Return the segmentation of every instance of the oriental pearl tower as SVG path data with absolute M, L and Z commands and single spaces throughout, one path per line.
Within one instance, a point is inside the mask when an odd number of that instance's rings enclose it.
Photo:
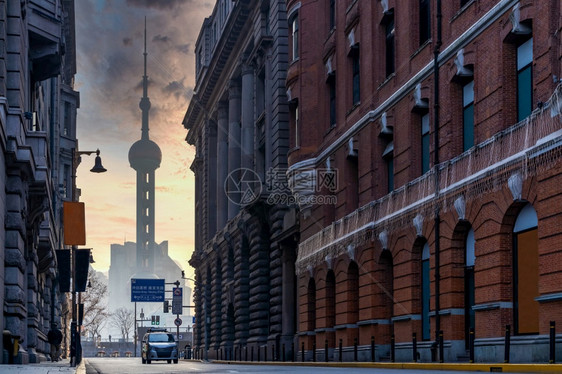
M 145 19 L 144 42 L 144 61 L 143 94 L 139 106 L 142 112 L 141 138 L 131 146 L 128 156 L 130 165 L 137 173 L 136 231 L 136 243 L 137 273 L 135 277 L 157 278 L 154 274 L 155 230 L 155 171 L 161 164 L 162 154 L 158 145 L 149 139 L 149 112 L 151 105 L 147 93 L 148 86 L 147 67 L 146 34 L 146 21 Z

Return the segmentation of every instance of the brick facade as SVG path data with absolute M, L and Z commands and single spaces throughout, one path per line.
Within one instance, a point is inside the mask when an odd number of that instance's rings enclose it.
M 562 222 L 558 189 L 562 168 L 561 156 L 560 76 L 562 52 L 559 37 L 562 7 L 557 1 L 470 1 L 461 8 L 457 1 L 429 1 L 430 19 L 429 41 L 420 42 L 420 7 L 396 1 L 335 1 L 335 26 L 330 28 L 330 1 L 287 1 L 289 28 L 289 64 L 286 83 L 290 98 L 290 184 L 300 203 L 300 242 L 296 264 L 298 283 L 298 346 L 304 343 L 309 356 L 314 342 L 322 359 L 326 339 L 331 359 L 338 359 L 338 345 L 341 338 L 345 361 L 353 358 L 352 349 L 356 338 L 361 357 L 367 360 L 372 336 L 377 344 L 377 359 L 390 359 L 390 335 L 396 338 L 396 359 L 411 361 L 412 333 L 416 334 L 421 361 L 429 361 L 438 330 L 443 330 L 445 361 L 467 360 L 465 342 L 469 312 L 473 310 L 477 361 L 502 361 L 504 326 L 511 325 L 517 346 L 512 348 L 512 361 L 542 361 L 548 356 L 549 321 L 562 322 L 559 310 L 562 305 L 560 227 Z M 515 224 L 529 203 L 536 214 L 537 269 L 514 260 L 527 256 Z M 319 177 L 321 168 L 335 171 L 338 180 L 335 205 L 315 203 L 314 198 L 327 192 L 318 185 L 304 185 L 300 176 Z M 530 92 L 523 92 L 524 77 L 518 64 L 525 56 L 519 47 L 532 38 Z M 519 293 L 527 276 L 537 272 L 537 301 Z M 473 118 L 464 119 L 463 87 L 473 81 Z M 472 119 L 474 145 L 463 151 L 463 124 Z M 330 79 L 336 82 L 336 126 L 330 124 Z M 359 56 L 359 101 L 354 103 L 353 56 Z M 538 321 L 538 330 L 529 335 L 522 334 L 528 322 L 516 316 L 528 313 Z M 474 234 L 474 265 L 467 265 L 465 250 L 468 236 Z M 474 273 L 474 301 L 467 306 L 465 281 Z M 429 114 L 429 148 L 424 148 L 422 117 Z M 387 71 L 388 40 L 394 47 L 394 71 Z M 529 95 L 532 112 L 518 118 L 526 102 L 525 93 Z M 423 270 L 425 243 L 429 246 L 429 271 Z M 423 298 L 427 281 L 429 307 L 425 312 Z M 291 55 L 294 39 L 298 39 L 298 56 Z M 423 172 L 423 158 L 429 158 L 429 170 Z M 297 19 L 298 33 L 294 36 L 292 19 Z M 437 18 L 437 3 L 441 5 L 441 18 Z M 532 353 L 527 348 L 531 343 L 537 347 Z M 389 191 L 389 177 L 394 182 Z

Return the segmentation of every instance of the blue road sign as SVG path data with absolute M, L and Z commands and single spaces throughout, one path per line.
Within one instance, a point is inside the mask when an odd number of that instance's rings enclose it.
M 131 302 L 163 302 L 165 298 L 165 279 L 131 279 Z

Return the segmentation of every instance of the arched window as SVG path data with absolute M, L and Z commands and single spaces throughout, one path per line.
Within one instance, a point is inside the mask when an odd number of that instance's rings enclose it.
M 380 287 L 382 287 L 381 291 L 383 295 L 385 310 L 384 318 L 391 319 L 393 315 L 394 296 L 393 295 L 393 260 L 391 252 L 387 249 L 382 251 L 380 258 L 379 263 L 382 268 L 383 272 L 383 277 L 381 278 L 381 282 Z
M 475 304 L 475 292 L 474 275 L 475 253 L 475 246 L 474 231 L 471 227 L 467 234 L 465 242 L 465 255 L 464 284 L 464 296 L 465 300 L 464 304 L 465 312 L 465 344 L 467 348 L 470 329 L 475 327 L 475 313 L 472 308 Z
M 314 331 L 316 328 L 316 288 L 314 278 L 310 278 L 308 285 L 307 303 L 308 315 L 308 326 L 307 331 Z
M 336 319 L 335 296 L 335 275 L 333 270 L 329 270 L 326 277 L 326 328 L 334 328 Z
M 349 265 L 348 269 L 347 280 L 347 293 L 348 297 L 347 304 L 347 323 L 355 323 L 358 321 L 359 301 L 359 273 L 358 266 L 353 260 Z
M 529 334 L 538 333 L 539 329 L 539 305 L 535 298 L 539 296 L 538 289 L 538 280 L 539 276 L 538 261 L 538 220 L 536 212 L 531 204 L 527 204 L 521 211 L 516 220 L 513 231 L 513 239 L 514 249 L 513 254 L 514 316 L 515 334 Z
M 429 245 L 426 241 L 422 251 L 421 274 L 422 274 L 421 281 L 421 297 L 422 305 L 421 309 L 422 327 L 422 340 L 430 340 L 430 319 L 429 315 L 430 307 L 430 262 L 429 264 L 430 254 Z

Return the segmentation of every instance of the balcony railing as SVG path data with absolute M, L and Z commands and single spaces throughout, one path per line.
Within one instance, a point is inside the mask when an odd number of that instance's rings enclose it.
M 559 85 L 548 102 L 534 112 L 526 119 L 495 135 L 453 159 L 441 163 L 422 176 L 410 182 L 387 195 L 362 207 L 324 228 L 298 245 L 297 272 L 302 273 L 305 269 L 316 266 L 328 258 L 334 258 L 350 251 L 369 240 L 373 240 L 383 231 L 390 231 L 413 224 L 414 217 L 419 216 L 418 220 L 434 216 L 436 210 L 446 211 L 452 208 L 456 200 L 462 196 L 465 201 L 476 197 L 486 192 L 497 190 L 506 186 L 515 177 L 525 179 L 548 167 L 554 161 L 562 158 L 562 85 Z

